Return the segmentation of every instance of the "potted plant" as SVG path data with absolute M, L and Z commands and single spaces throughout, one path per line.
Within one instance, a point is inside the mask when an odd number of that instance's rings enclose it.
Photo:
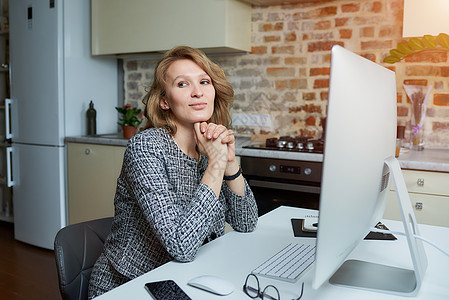
M 122 107 L 115 107 L 117 111 L 121 114 L 118 124 L 122 126 L 124 139 L 128 139 L 135 135 L 137 131 L 137 127 L 139 126 L 142 121 L 141 114 L 141 109 L 136 108 L 132 108 L 130 104 L 127 104 Z

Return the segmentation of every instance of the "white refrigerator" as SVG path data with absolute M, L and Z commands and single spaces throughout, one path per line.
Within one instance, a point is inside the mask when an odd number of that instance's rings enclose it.
M 11 99 L 6 100 L 7 137 L 11 139 L 11 146 L 7 152 L 8 183 L 13 190 L 14 227 L 15 239 L 44 248 L 53 249 L 54 238 L 58 230 L 66 225 L 67 211 L 66 148 L 64 142 L 64 136 L 86 135 L 86 110 L 91 99 L 94 103 L 97 113 L 97 133 L 117 132 L 117 115 L 114 108 L 118 101 L 117 62 L 116 58 L 92 57 L 90 49 L 90 0 L 9 0 L 10 34 Z

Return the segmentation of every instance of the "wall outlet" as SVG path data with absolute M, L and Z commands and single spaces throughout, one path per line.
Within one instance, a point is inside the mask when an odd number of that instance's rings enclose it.
M 247 113 L 233 113 L 232 116 L 232 125 L 235 126 L 244 126 L 265 127 L 271 127 L 271 116 L 268 114 L 261 114 L 253 113 L 255 114 Z

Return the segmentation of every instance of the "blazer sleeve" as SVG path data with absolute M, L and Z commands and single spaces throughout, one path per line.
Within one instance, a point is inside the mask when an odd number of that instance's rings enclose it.
M 124 176 L 132 196 L 138 203 L 146 220 L 154 230 L 169 254 L 178 261 L 191 261 L 204 241 L 217 215 L 222 214 L 225 209 L 209 187 L 201 183 L 187 181 L 185 184 L 193 184 L 197 186 L 190 201 L 183 201 L 178 194 L 173 191 L 167 174 L 164 156 L 168 152 L 161 146 L 155 146 L 153 141 L 149 141 L 142 137 L 142 139 L 129 144 L 124 158 Z M 185 180 L 185 178 L 179 178 L 176 180 Z
M 258 219 L 258 210 L 254 195 L 245 178 L 245 196 L 241 196 L 236 194 L 231 190 L 223 180 L 222 191 L 225 197 L 228 209 L 226 215 L 226 220 L 231 226 L 234 230 L 242 232 L 249 232 L 253 231 L 256 227 Z

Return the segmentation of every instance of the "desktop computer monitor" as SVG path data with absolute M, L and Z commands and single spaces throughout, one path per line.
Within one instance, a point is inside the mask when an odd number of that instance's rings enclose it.
M 345 260 L 351 252 L 383 216 L 389 185 L 390 166 L 385 163 L 394 160 L 396 135 L 397 117 L 397 101 L 396 80 L 394 72 L 349 51 L 339 46 L 334 46 L 332 50 L 330 82 L 322 176 L 315 267 L 312 286 L 316 289 L 328 280 L 332 283 L 352 286 L 364 289 L 378 290 L 395 294 L 412 294 L 416 292 L 415 272 L 358 261 Z M 405 283 L 396 283 L 391 277 L 406 276 Z M 387 279 L 387 283 L 398 287 L 383 286 L 384 282 L 378 282 L 376 276 Z M 402 177 L 399 166 L 394 177 Z

